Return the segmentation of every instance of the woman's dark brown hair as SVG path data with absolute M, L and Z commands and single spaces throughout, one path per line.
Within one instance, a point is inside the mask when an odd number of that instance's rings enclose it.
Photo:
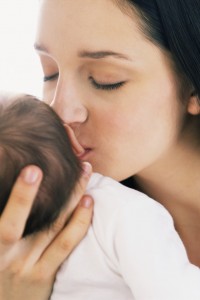
M 200 0 L 122 0 L 114 0 L 120 7 L 126 9 L 128 8 L 139 14 L 142 26 L 141 28 L 146 37 L 159 47 L 169 52 L 176 67 L 182 77 L 188 80 L 188 84 L 193 87 L 195 93 L 200 102 L 200 59 L 199 61 L 200 53 Z

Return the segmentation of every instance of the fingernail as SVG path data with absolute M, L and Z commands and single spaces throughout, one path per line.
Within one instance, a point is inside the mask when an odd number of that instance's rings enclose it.
M 91 174 L 92 168 L 91 164 L 87 162 L 83 162 L 82 166 L 83 170 L 83 174 L 87 176 Z
M 29 184 L 31 184 L 35 183 L 38 179 L 41 173 L 39 168 L 35 166 L 29 166 L 22 170 L 21 174 L 20 175 L 21 177 L 24 181 L 25 182 Z
M 83 197 L 81 200 L 81 206 L 85 208 L 90 208 L 92 204 L 93 201 L 92 200 L 90 197 Z

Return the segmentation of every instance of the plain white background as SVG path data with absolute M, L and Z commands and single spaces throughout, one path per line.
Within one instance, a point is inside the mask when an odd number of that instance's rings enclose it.
M 35 38 L 37 19 L 39 7 L 39 0 L 0 0 L 0 90 L 23 92 L 33 94 L 39 97 L 42 95 L 42 72 L 38 58 L 33 48 Z

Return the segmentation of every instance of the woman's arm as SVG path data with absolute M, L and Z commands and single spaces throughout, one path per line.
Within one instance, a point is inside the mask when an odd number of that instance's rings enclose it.
M 93 207 L 93 200 L 88 196 L 83 196 L 91 173 L 91 166 L 86 163 L 87 172 L 84 172 L 71 197 L 69 209 L 63 212 L 52 228 L 29 237 L 25 239 L 21 238 L 28 215 L 42 179 L 42 172 L 37 167 L 33 166 L 26 167 L 21 173 L 14 186 L 7 205 L 3 213 L 0 218 L 0 299 L 9 300 L 20 300 L 24 299 L 33 300 L 45 300 L 49 299 L 57 270 L 63 262 L 85 235 L 91 222 Z M 80 203 L 75 210 L 67 226 L 65 226 L 66 221 L 69 217 L 81 198 Z

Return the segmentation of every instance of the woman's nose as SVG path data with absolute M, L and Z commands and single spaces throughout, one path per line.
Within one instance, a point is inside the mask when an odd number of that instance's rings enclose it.
M 84 122 L 87 120 L 88 112 L 86 108 L 83 103 L 84 103 L 83 99 L 81 99 L 81 95 L 80 91 L 76 90 L 75 86 L 73 84 L 69 85 L 69 81 L 67 84 L 64 82 L 58 82 L 57 86 L 52 103 L 51 104 L 52 107 L 64 122 L 72 127 Z

